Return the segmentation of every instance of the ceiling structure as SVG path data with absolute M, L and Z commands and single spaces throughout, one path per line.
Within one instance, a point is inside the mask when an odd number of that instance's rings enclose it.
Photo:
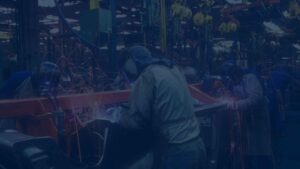
M 142 21 L 141 16 L 145 10 L 141 1 L 129 0 L 131 1 L 125 0 L 127 1 L 118 1 L 117 5 L 116 14 L 118 28 L 117 31 L 118 35 L 121 39 L 128 34 L 140 32 L 142 28 Z M 39 0 L 39 14 L 38 12 L 39 19 L 40 39 L 40 45 L 42 46 L 47 44 L 47 39 L 50 36 L 54 37 L 59 38 L 68 32 L 61 32 L 60 20 L 58 16 L 57 11 L 54 0 Z M 15 6 L 16 8 L 16 0 L 1 0 L 0 5 L 0 43 L 6 44 L 10 42 L 15 33 L 15 29 L 17 24 L 15 19 L 16 13 Z M 63 11 L 65 15 L 66 19 L 73 29 L 78 32 L 81 30 L 80 25 L 80 17 L 82 12 L 89 10 L 89 1 L 83 0 L 65 0 L 63 7 Z M 219 10 L 226 5 L 239 4 L 240 2 L 235 0 L 231 1 L 232 0 L 222 1 L 219 0 L 212 10 Z M 243 10 L 236 12 L 234 10 L 233 15 L 240 19 L 246 16 L 241 14 L 253 9 L 243 9 Z M 270 26 L 276 23 L 266 22 L 267 28 L 270 32 L 275 31 L 271 29 L 279 29 L 275 27 L 281 27 L 281 25 Z M 197 9 L 197 1 L 187 1 L 193 8 Z M 107 0 L 102 1 L 102 7 L 107 6 Z M 283 28 L 279 31 L 286 30 L 292 30 L 289 28 Z M 250 22 L 247 18 L 245 21 Z M 166 0 L 170 3 L 172 1 Z M 275 17 L 276 21 L 278 16 Z M 258 10 L 258 15 L 260 14 Z

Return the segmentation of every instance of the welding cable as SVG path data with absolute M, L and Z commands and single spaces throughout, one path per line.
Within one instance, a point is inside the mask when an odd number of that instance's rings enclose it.
M 93 62 L 94 63 L 96 64 L 96 54 L 98 51 L 99 53 L 101 49 L 96 45 L 92 43 L 91 43 L 86 39 L 84 38 L 74 30 L 73 29 L 71 25 L 70 25 L 66 19 L 64 14 L 61 8 L 60 7 L 61 4 L 63 3 L 62 0 L 54 0 L 56 9 L 57 9 L 58 15 L 60 19 L 62 19 L 64 25 L 68 26 L 67 27 L 75 37 L 77 37 L 80 41 L 82 43 L 88 47 L 93 51 L 92 49 L 93 49 L 97 50 L 93 52 L 94 54 L 93 56 L 92 54 Z
M 54 41 L 56 40 L 54 38 L 52 42 L 51 40 L 50 42 L 54 47 L 56 49 L 62 54 L 64 54 L 62 51 L 62 50 L 57 43 L 53 42 Z M 46 27 L 45 29 L 43 29 L 47 35 L 52 36 L 52 35 L 49 30 L 48 31 Z M 47 15 L 47 11 L 46 13 L 45 9 L 43 9 L 41 10 L 42 14 Z M 59 62 L 58 60 L 57 63 Z
M 62 19 L 63 22 L 71 32 L 74 35 L 84 44 L 91 48 L 96 49 L 98 51 L 100 51 L 100 48 L 94 44 L 90 43 L 89 41 L 84 38 L 74 30 L 73 29 L 71 25 L 70 25 L 66 19 L 64 14 L 62 10 L 59 5 L 62 4 L 61 0 L 54 0 L 56 9 L 57 9 L 58 15 L 60 19 Z
M 103 153 L 100 159 L 93 165 L 91 166 L 94 167 L 99 167 L 100 165 L 103 161 L 106 148 L 107 144 L 107 141 L 109 129 L 107 128 L 105 128 L 104 132 L 104 136 L 103 136 L 97 132 L 93 132 L 92 134 L 96 135 L 98 137 L 102 140 L 103 140 Z
M 82 154 L 80 142 L 80 139 L 78 126 L 76 116 L 74 116 L 75 128 L 77 143 L 78 149 L 79 161 L 82 162 Z

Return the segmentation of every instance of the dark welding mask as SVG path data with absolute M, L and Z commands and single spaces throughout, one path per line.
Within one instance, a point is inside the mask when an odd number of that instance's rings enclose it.
M 125 63 L 123 69 L 123 70 L 127 77 L 129 81 L 133 81 L 138 78 L 139 73 L 136 63 L 134 62 L 132 58 L 128 58 Z
M 42 96 L 46 96 L 50 92 L 54 92 L 58 86 L 61 74 L 60 71 L 59 67 L 55 64 L 51 62 L 44 62 L 42 63 L 41 63 L 38 75 L 38 80 L 39 94 Z
M 122 65 L 123 70 L 127 75 L 130 80 L 133 81 L 137 79 L 137 78 L 144 69 L 146 67 L 154 62 L 154 59 L 153 59 L 149 50 L 142 46 L 134 46 L 130 48 L 125 50 L 123 53 L 123 67 Z
M 244 73 L 243 69 L 239 66 L 231 62 L 227 62 L 222 65 L 222 70 L 221 68 L 223 80 L 229 80 L 230 82 L 230 84 L 235 85 L 240 83 L 244 74 Z
M 125 58 L 126 58 L 122 67 L 123 67 L 123 70 L 131 81 L 135 81 L 138 77 L 143 71 L 147 66 L 152 65 L 162 65 L 171 68 L 174 66 L 173 62 L 167 59 L 158 59 L 153 57 L 148 49 L 142 46 L 134 46 L 125 50 L 125 56 L 122 57 Z

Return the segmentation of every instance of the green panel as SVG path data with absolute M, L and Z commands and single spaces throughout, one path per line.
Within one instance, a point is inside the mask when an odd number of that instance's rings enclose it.
M 101 9 L 95 9 L 93 10 L 85 11 L 81 13 L 80 20 L 80 33 L 83 37 L 91 42 L 94 42 L 99 34 L 99 32 L 106 33 L 111 33 L 112 31 L 112 22 L 111 13 L 109 10 Z
M 112 31 L 112 16 L 111 11 L 103 9 L 99 9 L 99 28 L 100 32 L 107 33 L 111 33 Z
M 99 18 L 99 11 L 98 9 L 94 9 L 96 10 L 85 11 L 81 13 L 80 20 L 80 34 L 86 39 L 92 42 L 94 41 L 98 34 L 99 26 L 98 22 Z
M 99 7 L 99 0 L 90 0 L 90 8 L 91 10 L 96 9 L 100 8 Z

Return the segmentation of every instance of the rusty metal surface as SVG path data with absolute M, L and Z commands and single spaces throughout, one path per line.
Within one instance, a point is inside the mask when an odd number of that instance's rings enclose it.
M 223 103 L 214 103 L 212 104 L 204 105 L 200 107 L 196 107 L 195 110 L 196 116 L 200 116 L 205 115 L 209 113 L 211 114 L 212 113 L 225 112 L 227 108 L 227 105 Z
M 63 110 L 71 110 L 75 107 L 78 108 L 82 108 L 91 106 L 96 105 L 105 105 L 116 104 L 129 101 L 130 90 L 121 90 L 119 91 L 101 92 L 97 93 L 87 94 L 67 95 L 58 97 L 58 101 L 60 105 Z M 17 117 L 32 116 L 49 112 L 54 111 L 48 99 L 46 98 L 31 98 L 33 99 L 9 100 L 4 100 L 0 101 L 0 118 L 7 117 Z M 192 96 L 196 99 L 203 103 L 210 104 L 217 102 L 214 98 L 201 91 L 199 88 L 199 84 L 195 84 L 189 86 L 190 91 Z

